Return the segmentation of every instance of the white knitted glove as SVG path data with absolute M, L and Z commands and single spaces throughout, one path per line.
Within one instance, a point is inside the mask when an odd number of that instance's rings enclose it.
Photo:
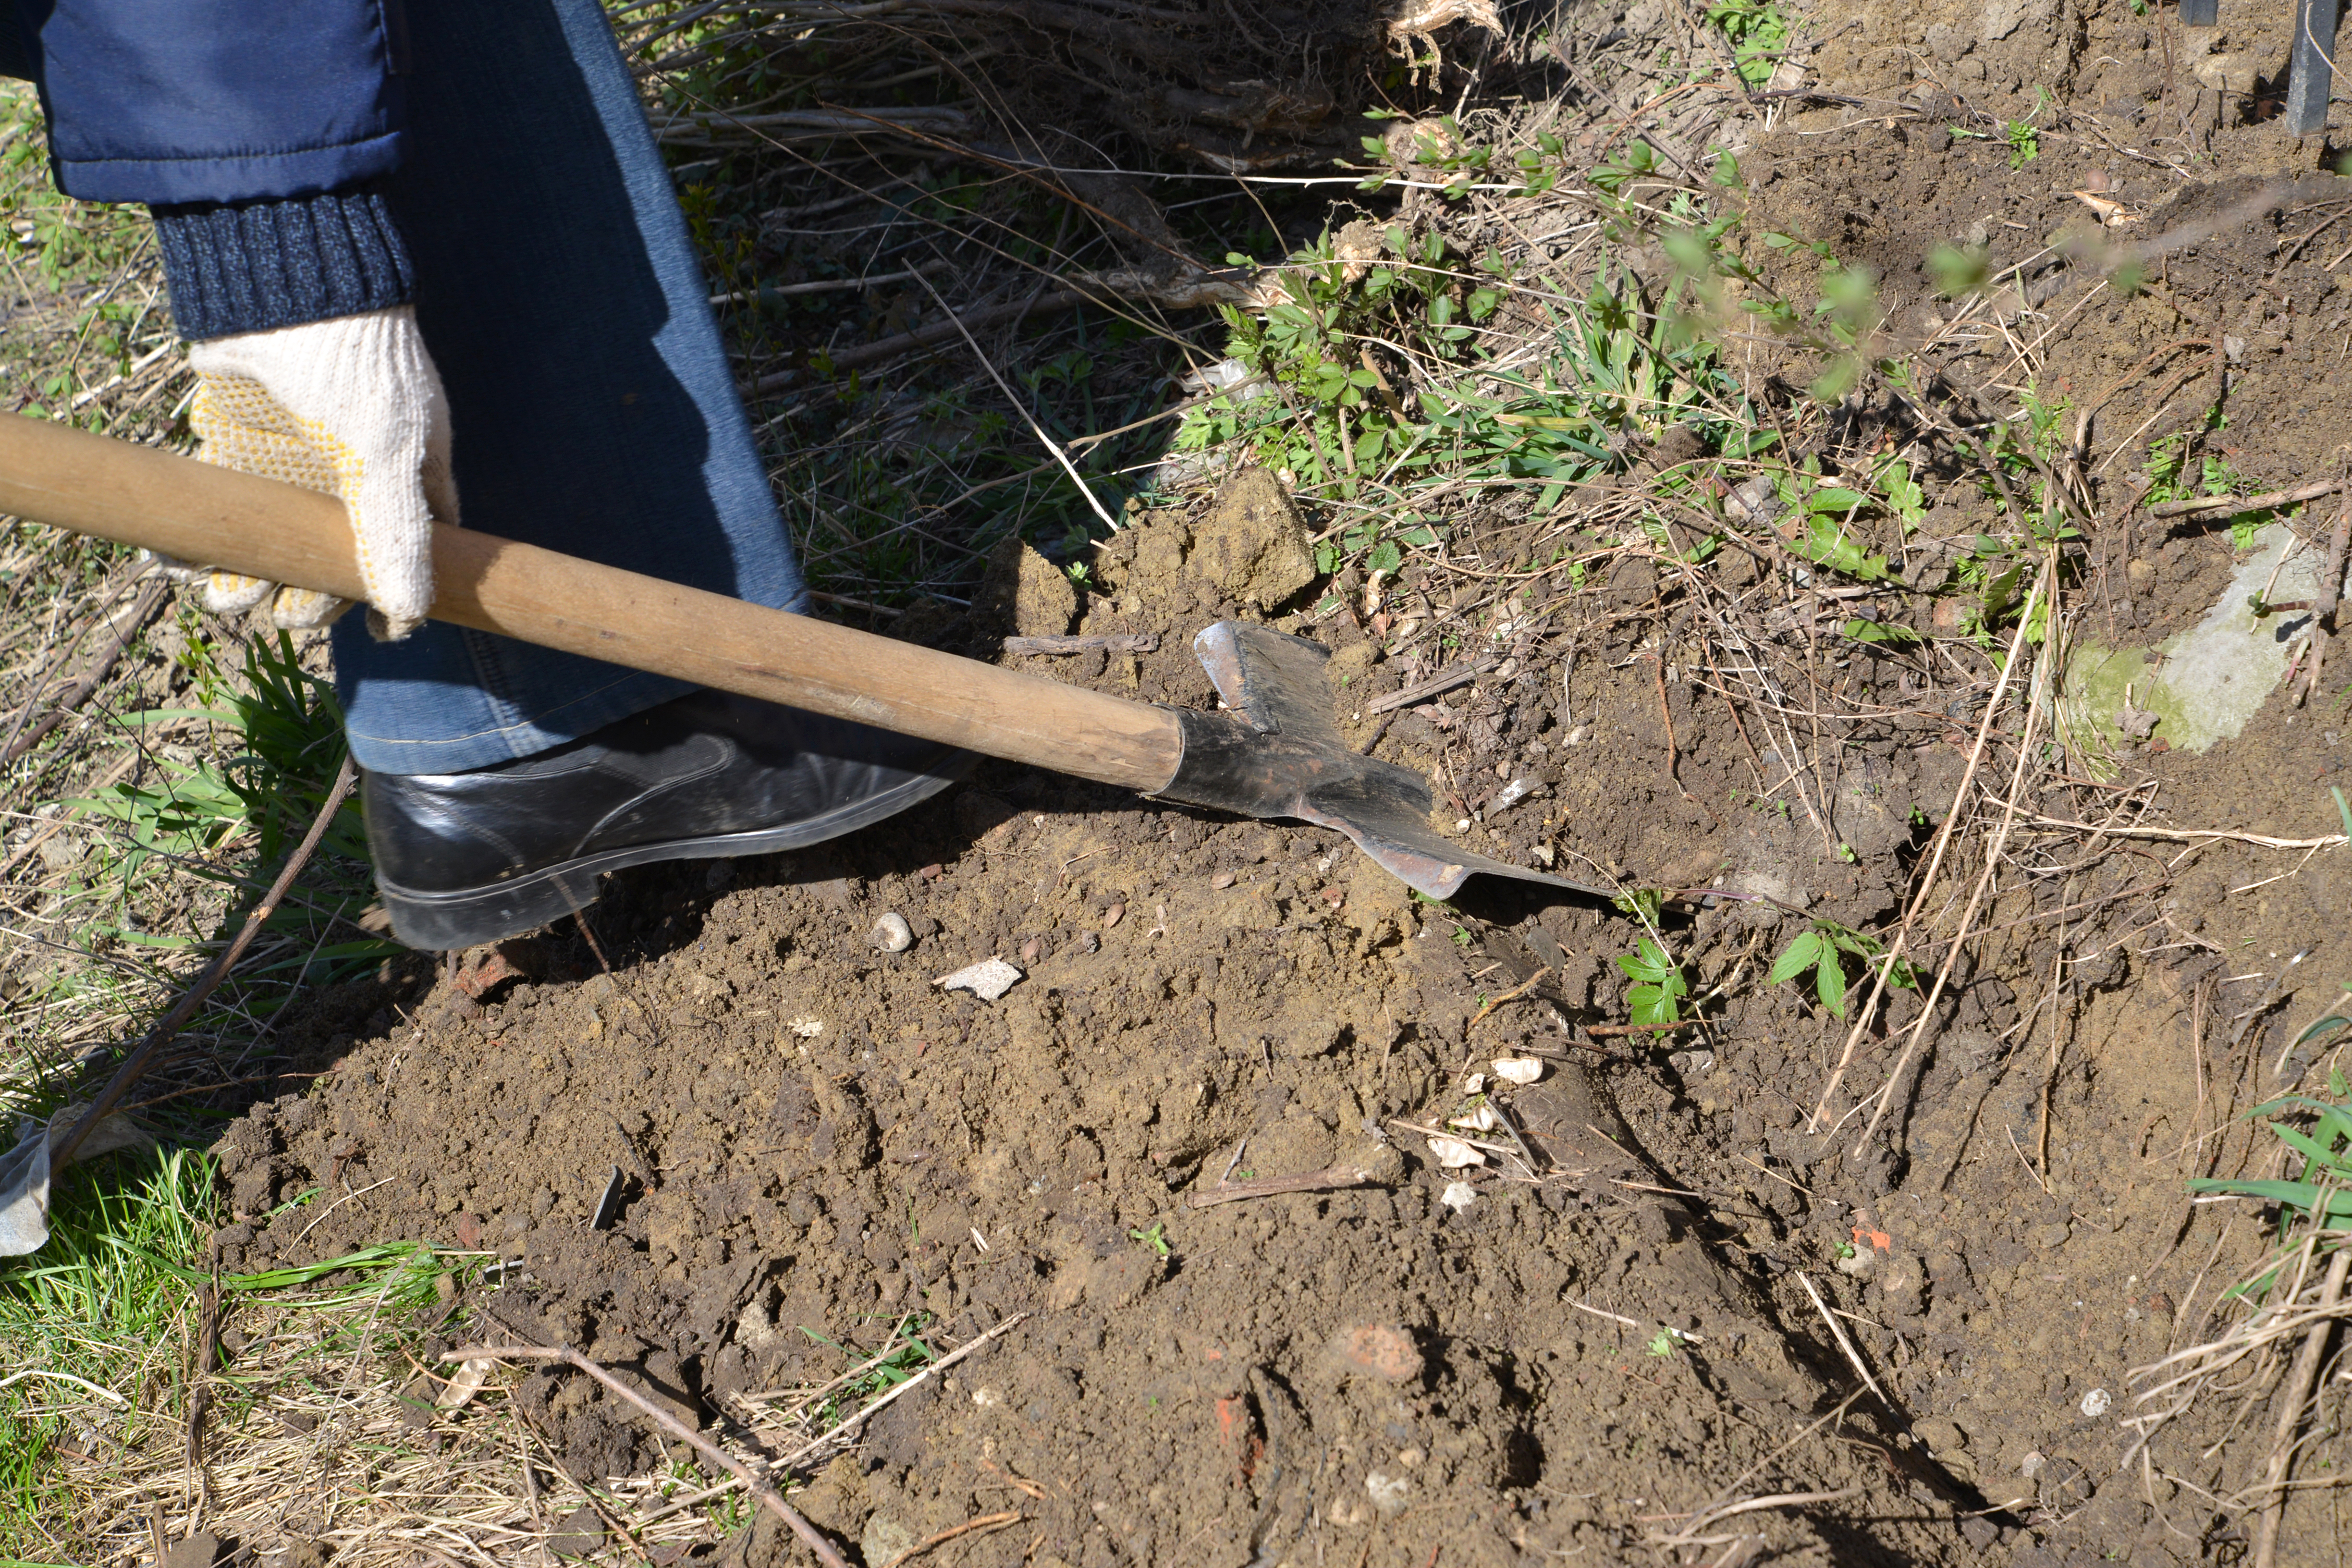
M 423 621 L 433 599 L 429 521 L 460 522 L 449 458 L 449 423 L 446 394 L 408 305 L 269 331 L 228 336 L 191 344 L 188 362 L 199 379 L 189 416 L 205 461 L 338 496 L 350 514 L 371 612 L 370 629 L 380 640 L 399 640 Z M 219 570 L 164 561 L 164 571 L 181 581 L 201 584 L 203 603 L 216 613 L 241 614 L 268 600 L 273 623 L 290 629 L 326 626 L 350 605 L 335 596 Z

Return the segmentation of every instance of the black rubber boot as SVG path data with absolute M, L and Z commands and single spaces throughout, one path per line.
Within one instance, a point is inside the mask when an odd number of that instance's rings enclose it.
M 957 781 L 977 760 L 968 752 L 727 693 L 702 689 L 547 752 L 467 773 L 414 775 L 367 773 L 362 784 L 368 839 L 380 893 L 396 938 L 414 948 L 459 949 L 522 933 L 593 903 L 601 873 L 658 860 L 732 857 L 794 848 L 827 840 L 906 810 Z

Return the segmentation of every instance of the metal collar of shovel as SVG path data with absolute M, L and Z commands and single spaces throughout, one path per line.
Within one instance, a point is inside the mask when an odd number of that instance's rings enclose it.
M 1175 774 L 1156 795 L 1160 798 L 1258 817 L 1287 817 L 1340 830 L 1376 862 L 1430 899 L 1450 900 L 1473 874 L 1502 876 L 1610 899 L 1612 890 L 1526 868 L 1467 851 L 1434 832 L 1428 822 L 1433 801 L 1427 781 L 1411 770 L 1355 752 L 1346 745 L 1331 719 L 1332 698 L 1323 668 L 1329 653 L 1316 644 L 1256 625 L 1219 621 L 1197 634 L 1193 649 L 1229 710 L 1239 717 L 1174 709 L 1183 729 L 1183 750 Z

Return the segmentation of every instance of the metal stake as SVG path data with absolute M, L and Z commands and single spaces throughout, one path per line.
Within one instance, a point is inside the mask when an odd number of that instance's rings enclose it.
M 2321 133 L 2326 128 L 2333 77 L 2332 56 L 2337 20 L 2337 0 L 2297 0 L 2295 37 L 2289 73 L 2288 89 L 2284 118 L 2289 132 L 2301 138 Z

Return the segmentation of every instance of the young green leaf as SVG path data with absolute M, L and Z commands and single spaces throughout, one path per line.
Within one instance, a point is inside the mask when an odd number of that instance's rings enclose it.
M 1808 930 L 1794 939 L 1776 962 L 1769 973 L 1769 984 L 1779 984 L 1795 979 L 1822 960 L 1822 939 L 1817 931 Z

